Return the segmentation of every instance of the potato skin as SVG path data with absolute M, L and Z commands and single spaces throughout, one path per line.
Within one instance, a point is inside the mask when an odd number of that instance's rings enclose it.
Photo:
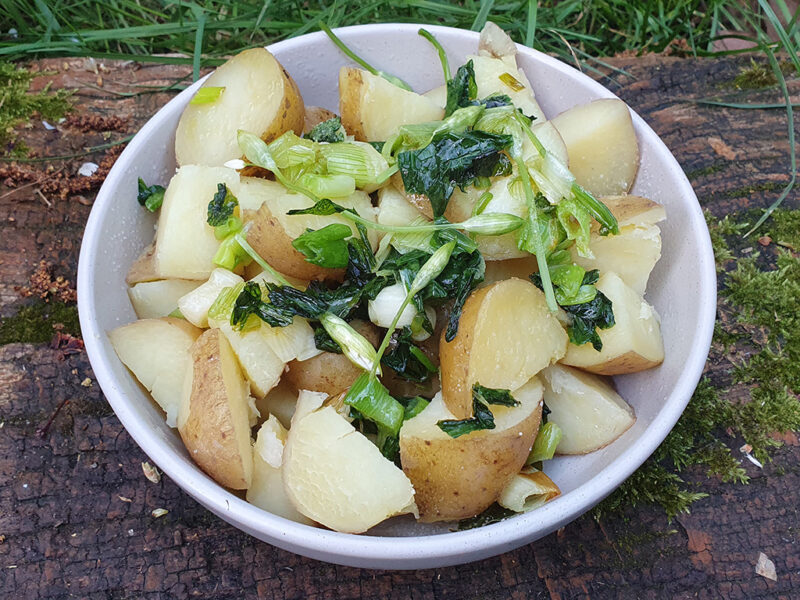
M 284 95 L 278 113 L 267 129 L 261 133 L 261 139 L 268 143 L 279 137 L 284 133 L 291 130 L 299 136 L 303 130 L 305 121 L 305 109 L 301 94 L 297 85 L 285 68 L 281 64 L 281 69 L 284 80 Z
M 341 68 L 339 75 L 340 105 L 341 120 L 345 130 L 357 140 L 362 141 L 368 141 L 363 128 L 360 108 L 361 92 L 364 85 L 363 70 L 352 68 Z
M 664 360 L 652 360 L 648 359 L 634 351 L 629 351 L 610 360 L 601 364 L 593 365 L 579 366 L 583 370 L 600 375 L 606 375 L 610 376 L 633 373 L 649 369 L 657 366 L 661 364 Z
M 348 390 L 354 381 L 363 371 L 342 354 L 324 352 L 304 361 L 293 360 L 288 365 L 288 370 L 284 376 L 287 382 L 295 391 L 306 390 L 317 392 L 323 392 L 332 397 Z M 354 320 L 351 324 L 355 330 L 362 334 L 373 346 L 377 346 L 380 341 L 380 335 L 378 330 L 372 323 L 360 320 Z
M 126 283 L 130 286 L 140 283 L 152 281 L 160 279 L 156 265 L 155 256 L 156 251 L 155 240 L 153 240 L 142 252 L 132 264 L 126 276 Z
M 304 255 L 292 246 L 293 239 L 289 237 L 280 223 L 265 202 L 250 220 L 252 224 L 247 236 L 247 241 L 264 260 L 280 272 L 306 281 L 317 280 L 324 280 L 341 281 L 345 273 L 344 269 L 329 269 L 307 262 Z
M 178 428 L 182 439 L 193 460 L 217 482 L 231 489 L 247 489 L 251 483 L 253 466 L 249 438 L 250 434 L 245 406 L 244 433 L 247 437 L 249 455 L 240 451 L 238 436 L 243 434 L 240 422 L 238 428 L 229 403 L 243 400 L 228 397 L 229 390 L 223 376 L 223 360 L 232 360 L 242 386 L 245 385 L 229 344 L 219 329 L 208 329 L 196 340 L 191 349 L 193 365 L 184 385 L 184 401 L 178 421 Z
M 416 502 L 422 522 L 458 520 L 475 516 L 483 511 L 495 501 L 502 490 L 524 465 L 540 425 L 542 408 L 541 401 L 542 385 L 534 379 L 528 386 L 535 386 L 537 400 L 515 410 L 527 409 L 531 412 L 515 425 L 507 428 L 474 432 L 457 438 L 451 438 L 439 430 L 431 435 L 413 436 L 401 430 L 400 446 L 401 463 L 404 471 L 414 485 Z M 439 397 L 432 402 L 442 402 Z
M 316 125 L 323 122 L 336 117 L 336 114 L 324 108 L 315 106 L 308 106 L 305 110 L 305 114 L 303 132 L 305 134 L 309 133 Z

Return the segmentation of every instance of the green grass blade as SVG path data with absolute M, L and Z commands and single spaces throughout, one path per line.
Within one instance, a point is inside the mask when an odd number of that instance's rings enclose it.
M 536 31 L 538 11 L 538 0 L 529 0 L 528 5 L 525 40 L 525 45 L 529 47 L 533 47 Z
M 480 31 L 486 23 L 489 14 L 494 4 L 494 0 L 481 0 L 481 4 L 480 9 L 475 18 L 470 28 L 472 31 Z
M 798 58 L 798 50 L 793 45 L 787 34 L 785 29 L 770 5 L 766 0 L 758 0 L 759 5 L 775 30 L 781 43 L 786 51 L 798 74 L 800 74 L 800 58 Z

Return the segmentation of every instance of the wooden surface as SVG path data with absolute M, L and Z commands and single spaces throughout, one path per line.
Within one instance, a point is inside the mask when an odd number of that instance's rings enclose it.
M 436 599 L 491 598 L 800 598 L 800 450 L 794 437 L 763 470 L 746 463 L 752 482 L 748 487 L 707 480 L 699 468 L 688 475 L 712 495 L 670 523 L 658 507 L 631 509 L 600 522 L 585 516 L 540 541 L 501 556 L 464 566 L 409 572 L 369 571 L 324 564 L 279 550 L 243 534 L 207 512 L 166 478 L 152 484 L 141 471 L 146 457 L 120 425 L 92 377 L 90 365 L 74 340 L 62 339 L 53 344 L 10 344 L 0 347 L 0 586 L 3 597 L 151 598 L 171 597 L 315 599 L 390 598 Z M 743 207 L 768 205 L 789 177 L 785 114 L 780 111 L 741 111 L 700 106 L 690 100 L 730 92 L 730 82 L 750 58 L 711 60 L 647 57 L 614 60 L 633 77 L 622 76 L 611 87 L 659 132 L 691 178 L 702 204 L 718 216 Z M 120 147 L 73 159 L 12 165 L 0 162 L 0 318 L 16 314 L 34 272 L 41 292 L 59 275 L 74 284 L 81 233 L 95 193 Z M 57 72 L 36 82 L 76 89 L 77 114 L 51 132 L 35 120 L 22 136 L 42 156 L 66 155 L 123 138 L 137 130 L 174 92 L 132 94 L 185 79 L 187 68 L 119 63 L 98 66 L 82 59 L 55 59 L 38 65 Z M 777 582 L 757 575 L 754 568 L 760 551 L 776 563 Z M 95 177 L 80 177 L 76 171 L 88 159 L 101 165 Z M 160 507 L 170 512 L 157 519 L 151 514 Z M 774 91 L 757 96 L 778 101 Z M 796 191 L 787 201 L 797 206 Z

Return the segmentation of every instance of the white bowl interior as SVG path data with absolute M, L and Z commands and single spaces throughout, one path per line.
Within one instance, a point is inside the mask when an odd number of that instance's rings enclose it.
M 307 556 L 352 566 L 386 568 L 421 568 L 466 562 L 497 554 L 543 536 L 581 514 L 605 497 L 640 465 L 662 441 L 682 412 L 701 374 L 710 343 L 716 304 L 716 280 L 708 231 L 695 196 L 680 167 L 656 134 L 634 113 L 634 121 L 641 152 L 641 166 L 633 191 L 665 205 L 668 219 L 662 225 L 663 254 L 650 279 L 647 297 L 661 315 L 666 357 L 660 368 L 616 379 L 618 390 L 636 410 L 637 423 L 611 446 L 586 456 L 554 459 L 545 469 L 564 492 L 560 497 L 532 513 L 476 530 L 450 533 L 450 525 L 419 525 L 409 518 L 392 519 L 364 536 L 345 535 L 292 523 L 251 506 L 212 481 L 193 464 L 176 432 L 165 425 L 163 416 L 114 353 L 105 332 L 136 318 L 127 295 L 124 280 L 128 267 L 153 236 L 154 217 L 144 213 L 135 200 L 137 177 L 166 185 L 175 168 L 174 133 L 181 113 L 199 82 L 170 101 L 141 130 L 119 158 L 100 191 L 87 224 L 81 252 L 78 281 L 79 310 L 87 350 L 100 386 L 125 427 L 148 455 L 185 490 L 219 516 L 262 540 Z M 441 85 L 441 70 L 434 49 L 417 34 L 418 25 L 391 25 L 352 26 L 338 31 L 343 40 L 373 64 L 401 76 L 419 92 Z M 293 76 L 307 105 L 316 105 L 337 111 L 338 68 L 351 64 L 321 32 L 277 43 L 269 48 Z M 575 69 L 531 49 L 519 47 L 518 62 L 530 80 L 545 114 L 550 118 L 572 106 L 614 94 Z M 463 63 L 465 55 L 476 52 L 477 33 L 441 27 L 428 27 L 443 44 L 454 67 Z

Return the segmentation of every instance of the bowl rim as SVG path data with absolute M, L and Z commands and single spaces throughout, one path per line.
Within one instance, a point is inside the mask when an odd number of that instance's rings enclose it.
M 121 423 L 144 452 L 183 490 L 224 520 L 258 538 L 290 551 L 334 563 L 371 568 L 404 569 L 458 564 L 502 553 L 544 536 L 580 516 L 612 492 L 651 455 L 673 427 L 685 408 L 701 376 L 710 347 L 716 311 L 716 273 L 711 242 L 700 205 L 680 165 L 661 139 L 634 110 L 630 108 L 637 132 L 651 137 L 659 160 L 666 160 L 670 169 L 679 173 L 680 187 L 675 193 L 688 199 L 686 208 L 693 223 L 702 222 L 697 263 L 701 284 L 698 298 L 700 326 L 693 334 L 694 343 L 684 362 L 678 382 L 639 440 L 591 478 L 573 490 L 535 510 L 497 523 L 474 529 L 422 536 L 394 537 L 346 534 L 297 523 L 267 512 L 241 499 L 214 482 L 197 468 L 186 468 L 157 432 L 141 425 L 115 381 L 110 357 L 98 341 L 106 334 L 96 318 L 92 274 L 99 253 L 100 225 L 115 201 L 111 191 L 115 189 L 128 161 L 139 153 L 148 133 L 160 127 L 169 106 L 179 103 L 202 85 L 206 75 L 173 98 L 150 118 L 128 144 L 108 174 L 99 192 L 86 224 L 79 259 L 77 282 L 79 317 L 87 354 L 97 380 Z M 572 78 L 583 78 L 589 92 L 599 98 L 618 98 L 612 92 L 576 69 L 542 52 L 517 44 L 517 51 Z M 345 39 L 354 34 L 393 34 L 417 29 L 423 25 L 412 23 L 379 23 L 338 28 L 334 30 Z M 289 52 L 328 38 L 318 31 L 275 43 L 266 48 L 273 52 Z M 433 34 L 472 36 L 477 44 L 479 33 L 445 26 L 424 25 Z

